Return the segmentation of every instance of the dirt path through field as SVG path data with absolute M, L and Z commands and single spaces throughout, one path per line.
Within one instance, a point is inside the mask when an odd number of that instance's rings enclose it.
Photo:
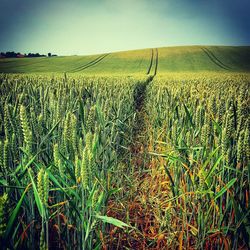
M 154 212 L 149 200 L 154 196 L 155 189 L 158 189 L 159 178 L 152 178 L 151 171 L 152 161 L 148 154 L 148 150 L 149 146 L 148 141 L 148 130 L 147 125 L 150 118 L 147 114 L 146 109 L 146 101 L 147 89 L 152 83 L 154 78 L 157 74 L 158 66 L 158 49 L 153 50 L 148 71 L 150 74 L 145 82 L 138 82 L 138 83 L 134 91 L 134 97 L 135 119 L 133 131 L 133 141 L 130 147 L 130 161 L 126 167 L 131 168 L 131 172 L 124 179 L 124 184 L 123 188 L 124 192 L 124 196 L 119 201 L 115 200 L 110 200 L 108 208 L 108 215 L 119 219 L 132 225 L 136 230 L 130 230 L 130 232 L 111 226 L 109 232 L 109 238 L 106 243 L 107 249 L 161 249 L 161 241 L 158 241 L 158 231 L 159 225 L 155 225 L 155 217 Z
M 149 67 L 148 72 L 152 72 L 152 74 L 148 76 L 147 80 L 144 82 L 139 82 L 136 87 L 134 91 L 134 105 L 136 113 L 135 121 L 133 131 L 133 143 L 131 147 L 131 151 L 134 162 L 133 163 L 137 166 L 138 164 L 141 165 L 141 162 L 146 162 L 147 160 L 145 158 L 147 154 L 147 141 L 145 137 L 147 130 L 146 124 L 147 116 L 145 108 L 146 98 L 147 87 L 152 83 L 154 78 L 157 74 L 158 64 L 158 51 L 157 47 L 154 51 L 152 48 L 151 58 Z

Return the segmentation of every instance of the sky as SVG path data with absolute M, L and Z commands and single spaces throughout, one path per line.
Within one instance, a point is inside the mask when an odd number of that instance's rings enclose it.
M 35 52 L 46 54 L 50 52 L 60 55 L 83 55 L 126 50 L 159 47 L 189 45 L 250 45 L 250 0 L 130 0 L 0 0 L 0 52 L 12 51 L 24 53 Z

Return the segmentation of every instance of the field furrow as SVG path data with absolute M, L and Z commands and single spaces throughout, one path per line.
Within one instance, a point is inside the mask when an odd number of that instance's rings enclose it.
M 216 61 L 225 68 L 230 69 L 228 70 L 233 69 L 224 63 L 216 56 L 215 55 L 212 51 L 205 47 L 203 49 L 207 51 L 214 60 Z
M 148 75 L 150 74 L 153 63 L 154 57 L 154 51 L 155 50 L 151 49 L 151 53 L 150 62 L 147 72 L 147 76 Z
M 102 55 L 98 57 L 94 60 L 90 62 L 85 65 L 82 66 L 70 71 L 70 73 L 80 72 L 85 70 L 86 69 L 95 65 L 99 63 L 110 54 L 105 54 L 103 55 Z
M 213 53 L 207 49 L 206 48 L 202 48 L 203 51 L 214 64 L 221 68 L 225 70 L 230 70 L 230 68 L 222 63 L 222 62 L 215 57 Z

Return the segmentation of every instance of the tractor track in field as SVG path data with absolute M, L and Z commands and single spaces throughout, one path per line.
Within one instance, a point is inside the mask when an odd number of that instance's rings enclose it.
M 152 48 L 151 51 L 151 56 L 150 63 L 147 73 L 148 76 L 150 74 L 153 63 L 154 54 L 154 50 Z
M 155 65 L 154 77 L 155 76 L 156 76 L 158 68 L 158 48 L 154 49 L 156 50 Z
M 151 54 L 150 63 L 147 71 L 147 75 L 151 75 L 150 74 L 154 66 L 154 72 L 153 76 L 155 76 L 157 74 L 158 66 L 158 50 L 159 49 L 155 48 L 155 53 L 153 48 L 152 50 L 151 48 Z M 154 65 L 155 63 L 155 67 Z
M 147 132 L 147 126 L 146 122 L 148 119 L 146 110 L 145 106 L 147 90 L 148 86 L 153 82 L 154 78 L 157 74 L 158 70 L 158 48 L 152 50 L 151 57 L 148 72 L 151 72 L 150 76 L 147 72 L 148 78 L 143 82 L 139 82 L 136 87 L 134 91 L 134 99 L 135 117 L 135 121 L 133 129 L 133 142 L 131 146 L 131 152 L 134 163 L 137 168 L 144 167 L 140 165 L 143 161 L 147 162 L 147 147 L 148 149 L 147 141 L 145 135 Z
M 73 73 L 85 70 L 86 69 L 95 65 L 100 62 L 106 57 L 111 54 L 109 53 L 99 56 L 93 60 L 85 64 L 74 69 L 67 72 L 65 73 Z
M 146 81 L 138 83 L 134 91 L 134 105 L 136 113 L 136 115 L 140 116 L 140 113 L 144 113 L 145 111 L 144 107 L 147 88 L 152 82 L 154 78 L 157 74 L 158 66 L 158 50 L 156 47 L 155 52 L 152 48 L 150 63 L 147 73 L 148 77 L 147 77 Z M 144 118 L 143 117 L 139 117 L 142 119 L 140 119 L 136 122 L 134 128 L 136 136 L 137 134 L 138 136 L 138 131 L 139 129 L 140 131 L 143 126 L 143 122 Z M 152 74 L 149 73 L 152 72 Z M 153 69 L 154 67 L 154 71 Z
M 151 175 L 147 172 L 150 168 L 151 161 L 148 155 L 148 149 L 149 145 L 147 139 L 147 123 L 149 119 L 147 114 L 145 105 L 146 103 L 147 88 L 153 82 L 154 78 L 157 74 L 158 68 L 158 49 L 152 49 L 150 63 L 147 73 L 148 77 L 145 81 L 138 82 L 134 90 L 134 101 L 135 119 L 132 134 L 132 141 L 129 147 L 128 156 L 124 162 L 124 164 L 133 168 L 134 170 L 124 180 L 123 190 L 128 190 L 129 196 L 120 197 L 119 202 L 110 200 L 108 206 L 108 215 L 124 221 L 129 218 L 131 225 L 136 226 L 138 230 L 129 234 L 122 230 L 114 230 L 113 226 L 108 233 L 112 236 L 108 238 L 106 242 L 108 249 L 149 249 L 147 243 L 145 243 L 149 238 L 145 235 L 146 231 L 142 228 L 146 228 L 152 212 L 150 207 L 142 203 L 138 196 L 141 192 L 139 187 L 146 181 L 151 179 Z M 130 193 L 131 187 L 135 188 L 134 192 Z M 131 182 L 127 182 L 130 178 Z M 138 231 L 142 232 L 138 235 Z
M 223 66 L 226 68 L 231 69 L 233 69 L 227 65 L 220 60 L 212 51 L 207 48 L 203 48 L 209 53 L 210 53 L 211 56 L 216 60 Z
M 213 52 L 208 49 L 204 47 L 201 48 L 204 53 L 208 56 L 211 61 L 219 67 L 225 70 L 231 70 L 231 68 L 223 63 L 223 62 L 216 57 Z

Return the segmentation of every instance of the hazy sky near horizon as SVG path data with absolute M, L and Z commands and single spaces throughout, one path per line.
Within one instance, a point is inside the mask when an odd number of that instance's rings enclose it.
M 71 55 L 76 54 L 80 55 L 125 50 L 156 47 L 187 45 L 250 45 L 250 0 L 232 0 L 41 0 L 0 0 L 0 51 L 13 51 L 25 53 L 32 52 L 46 53 L 51 52 L 60 55 Z

